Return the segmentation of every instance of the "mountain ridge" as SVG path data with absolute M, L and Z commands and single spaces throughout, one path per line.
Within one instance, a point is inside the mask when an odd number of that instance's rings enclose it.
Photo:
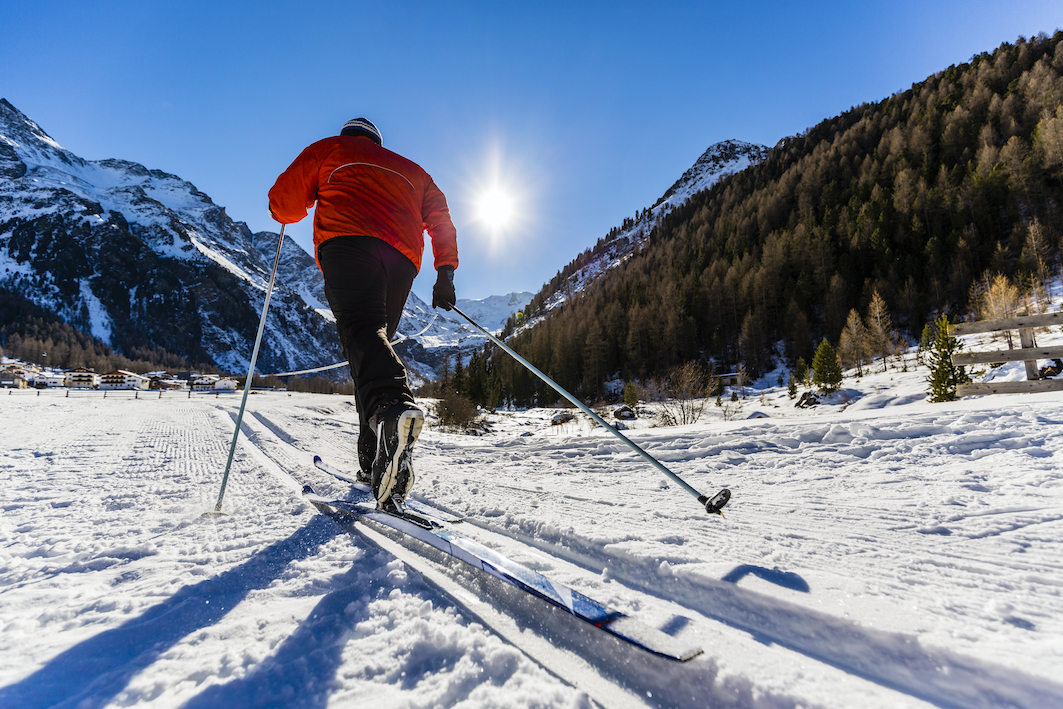
M 155 346 L 232 371 L 246 370 L 271 267 L 252 242 L 253 236 L 245 223 L 235 222 L 205 194 L 177 176 L 122 159 L 87 161 L 64 149 L 38 125 L 5 100 L 0 100 L 0 233 L 0 284 L 21 294 L 121 351 L 140 346 Z M 334 329 L 294 291 L 280 283 L 275 293 L 259 359 L 263 371 L 313 366 L 340 353 Z

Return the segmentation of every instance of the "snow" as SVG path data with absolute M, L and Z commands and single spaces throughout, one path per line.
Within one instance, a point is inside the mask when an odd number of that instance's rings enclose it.
M 22 391 L 0 394 L 4 434 L 0 441 L 0 706 L 197 706 L 564 707 L 614 706 L 1043 707 L 1063 705 L 1063 564 L 1063 393 L 985 396 L 939 405 L 925 401 L 925 367 L 846 378 L 844 390 L 814 409 L 795 409 L 782 386 L 751 387 L 737 412 L 709 404 L 703 421 L 683 427 L 657 427 L 649 406 L 625 433 L 697 489 L 709 494 L 726 485 L 735 493 L 724 519 L 707 516 L 695 501 L 581 414 L 562 426 L 550 425 L 556 409 L 493 412 L 490 434 L 472 438 L 427 427 L 418 446 L 416 495 L 466 519 L 459 531 L 656 628 L 703 646 L 704 654 L 683 665 L 648 656 L 464 569 L 449 568 L 359 526 L 341 526 L 300 501 L 299 484 L 310 481 L 321 493 L 343 497 L 346 487 L 311 466 L 313 452 L 350 469 L 357 419 L 350 397 L 273 392 L 252 394 L 224 502 L 228 517 L 201 517 L 216 501 L 240 396 L 102 392 Z
M 105 342 L 109 342 L 112 334 L 112 321 L 100 300 L 93 292 L 88 279 L 79 279 L 79 288 L 82 299 L 87 309 L 91 334 Z

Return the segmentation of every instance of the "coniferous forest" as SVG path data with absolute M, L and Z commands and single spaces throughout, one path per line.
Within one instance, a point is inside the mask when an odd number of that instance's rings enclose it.
M 712 186 L 657 222 L 643 250 L 526 330 L 513 336 L 508 343 L 567 389 L 590 401 L 601 398 L 606 380 L 653 377 L 691 360 L 720 369 L 742 367 L 753 378 L 771 370 L 774 360 L 809 362 L 823 338 L 837 344 L 852 310 L 864 314 L 876 295 L 886 305 L 898 337 L 913 343 L 934 315 L 967 313 L 976 283 L 1001 275 L 1026 288 L 1058 268 L 1063 222 L 1063 33 L 1010 43 L 954 66 L 876 104 L 861 105 L 778 143 L 765 160 Z M 549 404 L 558 397 L 497 348 L 489 348 L 472 359 L 460 384 L 479 403 Z M 562 273 L 534 299 L 524 318 L 533 317 L 563 280 Z

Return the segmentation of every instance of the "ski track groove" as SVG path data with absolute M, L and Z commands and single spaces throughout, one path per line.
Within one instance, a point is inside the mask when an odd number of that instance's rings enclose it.
M 827 555 L 825 567 L 833 560 L 851 559 L 854 555 L 910 557 L 910 562 L 895 572 L 893 581 L 879 580 L 888 592 L 906 592 L 912 584 L 936 589 L 928 595 L 946 594 L 952 585 L 1013 588 L 1014 580 L 993 578 L 1002 556 L 991 553 L 987 561 L 984 548 L 977 551 L 978 557 L 963 565 L 954 562 L 958 555 L 953 548 L 951 559 L 941 560 L 940 544 L 929 539 L 933 534 L 907 534 L 890 529 L 890 525 L 912 520 L 910 515 L 890 512 L 889 502 L 900 505 L 910 500 L 918 481 L 909 479 L 901 491 L 892 486 L 891 495 L 884 498 L 885 508 L 864 504 L 835 502 L 832 496 L 847 490 L 861 492 L 861 485 L 855 481 L 838 484 L 833 477 L 806 477 L 789 483 L 800 493 L 812 490 L 804 484 L 812 480 L 833 481 L 826 495 L 818 487 L 815 494 L 807 494 L 808 501 L 787 518 L 785 532 L 764 534 L 765 541 L 772 541 L 779 547 L 801 553 L 804 540 L 816 545 L 816 555 Z M 474 538 L 525 564 L 630 613 L 637 613 L 649 595 L 658 606 L 671 606 L 670 610 L 697 616 L 698 623 L 715 625 L 727 616 L 692 602 L 685 608 L 669 600 L 666 584 L 646 583 L 646 574 L 654 575 L 662 561 L 675 567 L 696 563 L 696 553 L 656 552 L 651 565 L 637 558 L 631 572 L 613 571 L 611 579 L 626 586 L 621 590 L 611 589 L 612 596 L 604 599 L 598 579 L 585 584 L 587 570 L 600 575 L 604 566 L 622 568 L 631 563 L 631 556 L 608 551 L 615 543 L 599 545 L 570 531 L 561 533 L 556 541 L 541 542 L 534 527 L 528 532 L 503 520 L 501 525 L 488 521 L 509 515 L 490 509 L 478 510 L 484 521 L 477 520 L 476 503 L 469 503 L 464 511 L 476 531 Z M 949 653 L 942 654 L 920 647 L 898 653 L 898 665 L 919 665 L 925 668 L 912 679 L 911 672 L 862 666 L 846 661 L 844 655 L 822 643 L 794 639 L 786 628 L 768 633 L 776 642 L 833 666 L 849 674 L 942 706 L 990 706 L 1009 695 L 1005 674 L 988 665 Z M 554 475 L 559 461 L 594 456 L 616 469 L 626 469 L 629 474 L 643 464 L 618 454 L 616 445 L 583 440 L 560 451 L 537 450 L 520 458 L 522 484 L 534 484 L 537 475 Z M 646 512 L 646 505 L 636 507 L 573 494 L 560 496 L 570 518 L 592 520 L 599 514 L 625 514 L 631 517 L 632 529 L 660 512 Z M 418 467 L 431 469 L 433 462 L 455 454 L 459 467 L 472 468 L 493 464 L 493 456 L 502 445 L 485 444 L 483 453 L 476 452 L 477 444 L 460 447 L 439 443 L 423 446 L 430 452 L 419 457 Z M 964 680 L 938 681 L 934 667 L 941 662 L 949 664 L 990 699 L 979 699 L 977 694 L 958 700 L 949 697 L 964 687 Z M 545 498 L 544 491 L 503 484 L 513 508 L 533 509 Z M 750 503 L 746 522 L 728 522 L 740 532 L 753 533 L 758 524 L 763 524 L 774 506 Z M 588 479 L 602 497 L 609 495 L 608 486 L 621 486 L 607 475 L 590 473 L 580 481 L 586 487 Z M 706 591 L 720 593 L 719 583 L 684 579 L 691 586 L 685 596 L 689 601 Z M 706 536 L 712 535 L 717 520 L 706 520 L 704 513 L 686 513 L 685 518 L 689 523 L 701 525 Z M 464 513 L 434 495 L 439 485 L 426 488 L 421 477 L 421 490 L 432 490 L 427 497 L 443 510 L 460 515 Z M 894 638 L 880 639 L 869 634 L 865 642 L 880 643 L 884 655 L 894 654 Z M 853 529 L 866 528 L 867 534 L 839 538 L 829 531 L 838 526 Z M 791 451 L 792 467 L 807 463 L 808 457 L 822 451 Z M 1020 514 L 1031 510 L 987 510 L 971 516 Z M 895 434 L 890 439 L 902 442 L 907 456 L 921 447 Z M 841 619 L 834 623 L 834 633 L 852 634 L 854 629 Z M 666 484 L 650 487 L 651 491 L 671 495 L 669 502 L 674 503 L 674 491 Z M 993 684 L 977 680 L 987 673 L 1002 687 L 997 695 Z M 867 549 L 868 539 L 876 540 L 884 553 Z M 829 434 L 832 428 L 820 426 L 811 439 Z M 462 479 L 472 496 L 478 494 L 478 485 Z M 753 443 L 744 447 L 752 452 L 770 447 Z M 947 428 L 922 428 L 940 436 Z M 338 461 L 351 457 L 340 445 Z M 547 561 L 527 547 L 552 556 Z M 756 631 L 756 626 L 739 623 L 737 627 Z M 1043 691 L 1049 696 L 1056 688 L 1047 684 Z M 583 544 L 584 550 L 573 552 L 569 547 Z M 1038 609 L 1027 608 L 1028 614 L 1039 615 Z M 933 571 L 937 569 L 948 569 L 948 576 Z M 784 609 L 795 613 L 800 604 Z M 294 436 L 285 434 L 292 443 L 298 443 Z M 676 470 L 680 475 L 688 476 L 690 471 Z M 962 520 L 953 518 L 948 523 L 955 525 Z M 668 617 L 658 609 L 656 617 Z M 690 457 L 673 456 L 682 462 Z M 663 537 L 657 543 L 668 544 Z

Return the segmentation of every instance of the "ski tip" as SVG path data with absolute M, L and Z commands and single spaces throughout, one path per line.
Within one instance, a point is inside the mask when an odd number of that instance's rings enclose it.
M 322 459 L 319 455 L 315 454 L 313 460 L 315 465 L 322 463 Z

